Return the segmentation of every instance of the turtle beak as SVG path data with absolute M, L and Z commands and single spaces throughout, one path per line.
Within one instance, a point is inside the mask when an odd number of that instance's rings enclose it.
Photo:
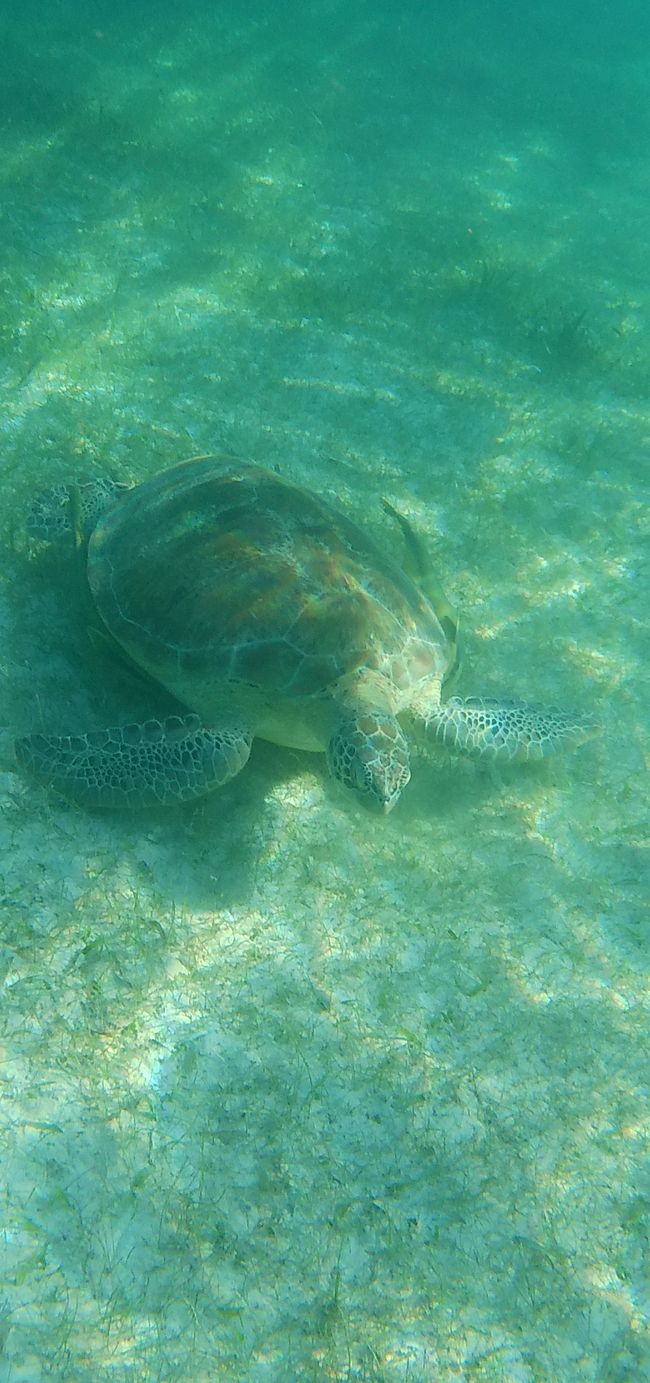
M 411 775 L 408 763 L 399 755 L 389 766 L 379 773 L 374 774 L 370 794 L 374 803 L 384 816 L 388 815 L 397 804 L 404 789 L 410 780 Z
M 397 775 L 391 775 L 393 781 L 383 782 L 381 793 L 375 787 L 375 799 L 378 803 L 381 812 L 385 817 L 391 812 L 398 802 L 404 789 L 410 780 L 410 771 L 404 764 Z

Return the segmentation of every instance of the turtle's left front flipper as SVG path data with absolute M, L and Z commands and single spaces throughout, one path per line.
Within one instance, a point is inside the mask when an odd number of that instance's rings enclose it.
M 64 537 L 72 537 L 75 547 L 85 546 L 100 516 L 118 500 L 121 495 L 129 490 L 130 486 L 107 477 L 97 477 L 92 481 L 67 484 L 57 484 L 39 493 L 34 497 L 27 523 L 28 533 L 33 537 L 49 543 Z
M 516 701 L 505 701 L 489 698 L 468 698 L 452 697 L 434 711 L 427 721 L 427 728 L 438 740 L 454 750 L 479 756 L 507 760 L 539 760 L 559 749 L 574 749 L 595 735 L 599 727 L 594 720 L 560 708 L 543 708 Z
M 138 807 L 169 804 L 201 797 L 223 785 L 244 767 L 250 752 L 252 737 L 246 730 L 236 727 L 215 730 L 203 727 L 198 716 L 190 714 L 183 717 L 175 716 L 70 736 L 29 735 L 16 742 L 16 756 L 21 766 L 40 782 L 53 788 L 71 801 L 94 807 Z

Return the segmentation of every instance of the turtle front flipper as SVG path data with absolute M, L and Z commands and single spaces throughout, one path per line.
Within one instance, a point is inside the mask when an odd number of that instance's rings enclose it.
M 243 768 L 249 756 L 253 736 L 242 728 L 205 729 L 196 714 L 183 717 L 171 716 L 162 721 L 154 720 L 73 736 L 30 735 L 16 742 L 16 753 L 19 763 L 39 781 L 53 788 L 72 801 L 98 807 L 136 807 L 175 803 L 206 795 L 226 782 Z
M 28 531 L 31 536 L 50 543 L 64 537 L 72 537 L 75 546 L 80 547 L 86 543 L 100 516 L 118 500 L 130 487 L 109 477 L 97 477 L 90 481 L 57 484 L 39 493 L 34 497 L 27 522 Z
M 453 697 L 435 709 L 427 719 L 427 727 L 437 739 L 454 750 L 480 756 L 512 760 L 539 760 L 559 749 L 574 749 L 597 733 L 598 726 L 594 720 L 559 708 L 543 708 L 516 701 L 503 701 L 490 698 L 465 698 Z

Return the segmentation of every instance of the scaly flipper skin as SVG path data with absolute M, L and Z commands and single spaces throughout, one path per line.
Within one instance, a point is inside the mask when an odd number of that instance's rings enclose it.
M 115 503 L 130 487 L 107 477 L 85 482 L 55 485 L 35 496 L 27 522 L 28 531 L 31 536 L 48 543 L 69 535 L 73 538 L 77 547 L 87 540 L 101 514 Z
M 155 720 L 72 736 L 29 735 L 16 743 L 16 753 L 19 761 L 37 780 L 58 791 L 64 797 L 86 806 L 139 808 L 144 806 L 185 801 L 208 794 L 226 782 L 243 768 L 249 757 L 252 737 L 242 728 L 227 728 L 220 731 L 204 729 L 197 715 L 171 716 L 162 721 Z
M 427 728 L 439 740 L 454 750 L 475 755 L 506 760 L 539 760 L 561 748 L 572 749 L 589 740 L 598 730 L 597 722 L 558 708 L 543 708 L 514 701 L 502 701 L 490 698 L 465 698 L 453 697 L 435 709 L 427 719 Z

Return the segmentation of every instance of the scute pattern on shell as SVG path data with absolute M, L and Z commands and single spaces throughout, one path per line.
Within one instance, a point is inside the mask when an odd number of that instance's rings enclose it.
M 446 642 L 435 613 L 416 587 L 364 532 L 326 501 L 262 468 L 232 458 L 210 457 L 185 461 L 129 492 L 100 521 L 90 542 L 88 576 L 96 604 L 109 629 L 138 662 L 163 680 L 165 670 L 174 667 L 187 675 L 261 687 L 267 693 L 292 696 L 319 696 L 338 678 L 361 667 L 379 668 L 404 692 L 445 667 Z

